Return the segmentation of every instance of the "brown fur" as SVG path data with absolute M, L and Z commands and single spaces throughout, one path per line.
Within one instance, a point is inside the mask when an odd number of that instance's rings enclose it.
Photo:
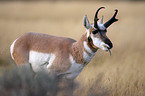
M 25 34 L 18 38 L 15 43 L 13 52 L 13 56 L 16 63 L 18 65 L 29 63 L 29 51 L 31 51 L 31 50 L 43 53 L 52 53 L 56 55 L 56 57 L 52 64 L 51 69 L 58 72 L 63 72 L 69 69 L 71 65 L 69 58 L 70 53 L 71 54 L 76 62 L 76 63 L 83 64 L 85 63 L 83 56 L 84 51 L 83 41 L 87 41 L 88 40 L 86 34 L 86 33 L 82 35 L 80 39 L 76 42 L 74 39 L 62 37 L 58 37 L 44 34 L 38 33 L 25 33 Z M 93 47 L 91 47 L 91 43 L 88 43 L 88 44 L 93 51 L 94 51 Z
M 76 62 L 77 63 L 81 64 L 84 63 L 84 59 L 83 56 L 84 50 L 83 41 L 87 41 L 86 33 L 84 34 L 83 34 L 79 40 L 77 42 L 73 43 L 71 54 L 72 54 L 73 58 Z
M 69 54 L 66 53 L 70 53 L 72 43 L 77 41 L 74 40 L 69 38 L 58 37 L 44 34 L 36 33 L 26 33 L 19 38 L 17 40 L 15 43 L 14 48 L 13 55 L 15 62 L 19 65 L 23 64 L 28 63 L 29 55 L 29 51 L 31 51 L 31 50 L 43 53 L 53 53 L 57 56 L 54 61 L 53 63 L 54 63 L 52 67 L 54 69 L 53 67 L 58 67 L 55 69 L 59 69 L 57 70 L 62 71 L 62 67 L 61 69 L 62 64 L 64 65 L 63 70 L 67 69 L 65 65 L 69 65 L 67 64 L 70 61 L 68 60 Z M 63 59 L 63 58 L 67 58 L 68 59 Z M 66 64 L 64 63 L 66 62 Z

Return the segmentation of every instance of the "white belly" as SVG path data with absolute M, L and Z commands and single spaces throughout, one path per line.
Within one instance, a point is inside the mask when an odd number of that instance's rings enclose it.
M 34 51 L 30 51 L 29 54 L 29 62 L 32 66 L 33 70 L 36 72 L 40 71 L 44 71 L 48 72 L 49 67 L 51 66 L 54 59 L 55 59 L 55 55 L 54 54 L 42 53 Z
M 42 71 L 49 72 L 49 68 L 50 68 L 56 56 L 55 55 L 55 54 L 42 53 L 34 51 L 30 51 L 29 56 L 29 63 L 31 64 L 34 71 L 35 72 Z M 72 56 L 70 54 L 69 60 L 70 58 L 71 66 L 66 72 L 58 73 L 58 76 L 62 76 L 62 78 L 71 79 L 75 79 L 83 69 L 85 66 L 85 64 L 80 64 L 76 63 Z M 63 66 L 62 67 L 63 69 Z

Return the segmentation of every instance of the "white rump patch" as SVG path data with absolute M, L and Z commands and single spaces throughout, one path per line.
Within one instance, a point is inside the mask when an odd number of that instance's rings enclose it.
M 12 45 L 10 47 L 10 51 L 12 59 L 14 60 L 13 54 L 14 48 L 15 43 L 17 39 L 12 43 Z
M 33 64 L 32 65 L 32 67 L 35 72 L 40 71 L 47 71 L 47 73 L 50 66 L 51 66 L 56 56 L 54 54 L 42 53 L 34 51 L 30 51 L 29 54 L 29 63 Z

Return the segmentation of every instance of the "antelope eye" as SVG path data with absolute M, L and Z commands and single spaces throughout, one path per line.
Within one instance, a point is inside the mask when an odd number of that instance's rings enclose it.
M 98 33 L 98 30 L 95 30 L 91 32 L 94 34 Z

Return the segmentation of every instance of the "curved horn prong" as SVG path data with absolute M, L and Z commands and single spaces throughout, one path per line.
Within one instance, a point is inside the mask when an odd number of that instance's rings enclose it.
M 98 13 L 100 9 L 101 9 L 106 7 L 100 7 L 96 12 L 94 19 L 94 27 L 98 29 L 99 29 L 97 22 L 99 20 L 98 17 Z
M 104 26 L 107 28 L 113 23 L 119 20 L 115 18 L 118 12 L 118 10 L 116 9 L 114 14 L 112 18 L 105 23 Z

